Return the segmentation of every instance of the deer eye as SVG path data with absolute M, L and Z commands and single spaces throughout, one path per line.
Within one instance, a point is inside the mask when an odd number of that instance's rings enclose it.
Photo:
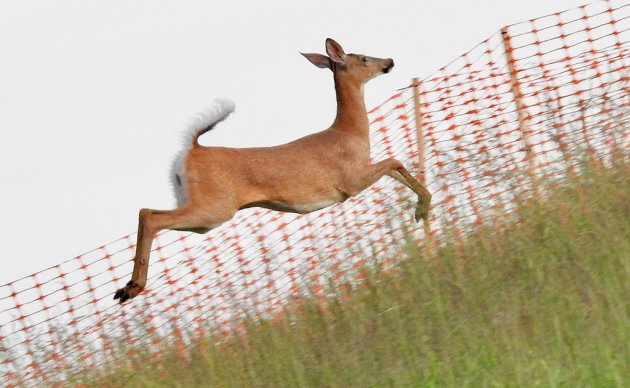
M 366 63 L 368 60 L 366 56 L 361 56 L 360 59 L 363 63 Z

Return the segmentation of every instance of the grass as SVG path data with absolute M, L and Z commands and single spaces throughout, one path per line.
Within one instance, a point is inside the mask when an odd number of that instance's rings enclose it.
M 192 346 L 184 358 L 172 349 L 156 359 L 139 356 L 125 365 L 111 366 L 97 379 L 93 371 L 68 381 L 100 386 L 175 387 L 202 386 L 352 386 L 369 387 L 392 386 L 460 387 L 527 386 L 630 386 L 630 192 L 629 163 L 612 168 L 589 166 L 581 175 L 570 178 L 560 187 L 547 187 L 545 200 L 519 205 L 517 220 L 498 225 L 480 226 L 462 242 L 446 245 L 428 259 L 409 243 L 404 248 L 409 256 L 393 269 L 371 268 L 363 284 L 351 290 L 336 289 L 323 308 L 313 299 L 288 308 L 284 318 L 274 321 L 250 321 L 243 336 L 220 341 L 210 337 Z

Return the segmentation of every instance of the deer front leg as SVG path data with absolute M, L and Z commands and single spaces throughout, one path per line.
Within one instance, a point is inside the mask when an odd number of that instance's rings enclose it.
M 402 183 L 415 192 L 418 196 L 418 202 L 415 214 L 415 219 L 417 223 L 420 219 L 427 219 L 431 200 L 431 195 L 424 185 L 415 179 L 408 171 L 400 161 L 392 158 L 371 165 L 367 173 L 363 178 L 364 188 L 373 184 L 384 175 L 388 175 Z
M 418 222 L 422 219 L 427 220 L 432 196 L 428 190 L 423 184 L 413 177 L 401 163 L 400 166 L 389 175 L 404 184 L 418 195 L 418 202 L 415 214 L 415 221 Z

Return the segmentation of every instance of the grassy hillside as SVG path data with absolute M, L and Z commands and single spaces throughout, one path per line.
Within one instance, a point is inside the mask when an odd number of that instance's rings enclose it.
M 249 322 L 246 335 L 217 344 L 211 337 L 203 344 L 196 344 L 185 358 L 171 353 L 153 361 L 140 356 L 127 366 L 112 368 L 97 380 L 90 373 L 80 377 L 84 383 L 109 386 L 362 386 L 568 386 L 630 386 L 630 163 L 610 169 L 595 166 L 564 183 L 564 188 L 550 188 L 544 201 L 522 205 L 519 210 L 519 221 L 479 228 L 462 244 L 449 245 L 434 253 L 437 257 L 427 258 L 411 245 L 405 246 L 410 257 L 395 268 L 385 272 L 377 268 L 370 271 L 364 285 L 349 291 L 337 290 L 324 309 L 308 301 L 297 308 L 289 308 L 285 317 L 276 322 Z

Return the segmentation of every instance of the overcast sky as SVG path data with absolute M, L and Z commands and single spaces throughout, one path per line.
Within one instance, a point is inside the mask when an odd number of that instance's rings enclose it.
M 395 58 L 394 71 L 373 81 L 365 88 L 368 108 L 380 103 L 416 76 L 425 77 L 506 25 L 580 5 L 584 2 L 572 0 L 380 1 L 256 1 L 56 0 L 0 0 L 0 261 L 0 284 L 75 256 L 136 230 L 137 212 L 142 207 L 169 209 L 175 205 L 168 178 L 169 165 L 180 144 L 179 130 L 194 113 L 217 97 L 226 97 L 236 101 L 237 111 L 221 126 L 203 138 L 202 144 L 246 147 L 279 144 L 327 127 L 333 120 L 335 104 L 331 72 L 310 65 L 298 52 L 324 52 L 324 38 L 333 37 L 349 52 Z

